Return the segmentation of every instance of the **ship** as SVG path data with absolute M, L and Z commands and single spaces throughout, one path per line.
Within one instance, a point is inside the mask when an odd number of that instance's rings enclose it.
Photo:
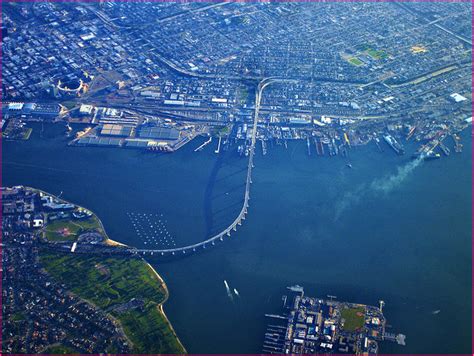
M 441 158 L 441 155 L 439 153 L 435 153 L 435 152 L 431 150 L 432 151 L 428 151 L 426 154 L 422 155 L 422 158 L 425 160 L 432 160 Z
M 266 143 L 262 138 L 261 142 L 262 146 L 262 154 L 265 155 L 267 154 L 267 148 Z
M 375 139 L 376 145 L 378 149 L 380 152 L 384 152 L 384 151 L 380 144 L 380 139 L 377 137 L 375 137 Z
M 449 156 L 450 154 L 450 149 L 445 145 L 441 142 L 439 144 L 440 149 L 441 149 L 445 156 Z
M 413 135 L 416 129 L 416 126 L 413 126 L 409 131 L 406 137 L 407 142 L 409 139 L 410 141 L 410 139 Z
M 416 152 L 412 155 L 412 158 L 417 159 L 430 160 L 442 158 L 440 154 L 435 152 L 431 149 L 425 145 L 426 146 L 423 146 Z
M 290 291 L 302 293 L 304 290 L 304 288 L 302 286 L 298 285 L 292 285 L 294 286 L 290 286 L 286 288 L 290 290 Z
M 174 152 L 174 149 L 168 145 L 152 145 L 154 146 L 150 146 L 145 149 L 149 152 L 158 153 L 164 152 L 166 153 L 170 153 Z
M 92 127 L 88 127 L 86 128 L 82 131 L 80 131 L 76 133 L 76 138 L 80 138 L 84 136 L 92 130 Z
M 332 138 L 332 144 L 334 155 L 338 155 L 338 150 L 337 145 L 334 138 Z
M 67 137 L 71 137 L 72 131 L 73 130 L 72 127 L 68 124 L 70 123 L 66 123 L 66 135 Z
M 388 134 L 384 136 L 384 139 L 389 146 L 399 155 L 403 155 L 405 153 L 404 148 L 394 137 L 389 134 Z
M 325 152 L 324 153 L 324 148 L 323 143 L 321 139 L 320 138 L 317 142 L 317 149 L 318 155 L 324 156 Z

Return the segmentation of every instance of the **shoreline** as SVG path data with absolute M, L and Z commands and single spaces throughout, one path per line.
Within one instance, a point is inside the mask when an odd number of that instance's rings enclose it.
M 104 244 L 111 246 L 116 246 L 127 247 L 131 247 L 127 245 L 111 239 L 107 237 L 106 238 L 104 241 Z
M 176 339 L 186 354 L 188 353 L 186 349 L 177 335 L 177 334 L 171 323 L 166 315 L 163 307 L 164 303 L 168 300 L 169 296 L 169 291 L 165 282 L 163 279 L 153 267 L 150 263 L 143 259 L 143 260 L 151 270 L 154 275 L 155 275 L 162 285 L 165 290 L 165 298 L 157 307 L 162 315 L 163 315 L 168 325 L 172 331 Z

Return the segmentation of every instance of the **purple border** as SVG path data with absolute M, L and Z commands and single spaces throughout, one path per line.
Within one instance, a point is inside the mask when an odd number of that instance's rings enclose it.
M 401 2 L 407 3 L 416 2 L 421 3 L 428 2 L 451 3 L 468 3 L 474 0 L 399 0 L 395 1 L 391 0 L 297 0 L 260 0 L 256 1 L 252 0 L 236 0 L 230 1 L 226 0 L 222 1 L 218 0 L 180 0 L 176 1 L 166 0 L 146 0 L 146 2 L 176 2 L 187 3 L 193 2 L 204 3 L 233 2 L 314 2 L 327 3 L 336 2 L 351 3 L 364 2 L 368 3 Z M 471 179 L 471 261 L 471 355 L 474 356 L 474 258 L 474 244 L 472 240 L 474 236 L 474 183 Z M 3 3 L 51 2 L 87 3 L 100 2 L 102 0 L 0 0 L 0 13 L 2 16 L 0 19 L 0 25 L 3 25 L 3 11 L 2 7 Z M 0 186 L 2 186 L 3 170 L 2 136 L 0 128 Z M 471 94 L 474 87 L 474 73 L 472 65 L 474 61 L 474 53 L 471 49 Z M 2 46 L 0 46 L 0 87 L 2 84 L 2 75 L 3 71 L 2 66 Z M 3 256 L 2 245 L 2 237 L 3 235 L 2 226 L 0 223 L 0 256 Z M 3 345 L 3 341 L 2 328 L 0 328 L 0 355 L 2 355 Z M 0 325 L 3 325 L 2 313 L 3 311 L 2 307 L 3 297 L 0 300 Z M 3 295 L 2 280 L 3 264 L 0 269 L 0 289 Z M 145 2 L 142 0 L 112 0 L 115 2 Z M 474 30 L 474 12 L 471 7 L 471 27 Z M 471 117 L 474 112 L 474 101 L 471 97 Z M 471 164 L 471 178 L 474 176 L 474 165 Z M 0 221 L 3 221 L 3 209 L 0 209 Z M 0 44 L 3 43 L 3 35 L 0 30 Z M 471 136 L 474 136 L 474 128 L 471 124 Z M 462 354 L 440 354 L 439 356 L 458 355 Z M 471 150 L 474 155 L 474 146 L 471 140 Z M 471 39 L 474 43 L 474 31 L 472 31 L 471 35 Z M 437 355 L 435 354 L 415 354 L 420 356 L 429 355 Z M 98 354 L 75 354 L 78 355 L 100 355 Z M 0 99 L 0 111 L 3 103 Z M 388 356 L 399 356 L 396 354 L 389 354 Z M 196 355 L 210 355 L 208 354 L 193 354 Z M 129 354 L 133 356 L 139 354 Z M 234 354 L 237 355 L 246 355 L 244 354 Z M 383 353 L 378 355 L 385 356 Z M 2 199 L 0 195 L 0 204 Z M 29 354 L 20 354 L 23 355 L 31 355 Z

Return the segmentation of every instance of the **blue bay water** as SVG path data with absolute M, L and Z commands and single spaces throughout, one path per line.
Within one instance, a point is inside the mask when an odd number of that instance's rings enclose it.
M 249 213 L 241 228 L 222 244 L 199 254 L 165 263 L 151 260 L 168 285 L 171 296 L 164 309 L 187 349 L 191 353 L 257 353 L 261 351 L 266 320 L 263 314 L 278 312 L 286 285 L 303 284 L 307 293 L 316 296 L 335 295 L 341 300 L 377 305 L 380 298 L 386 302 L 385 314 L 394 331 L 407 334 L 407 347 L 383 342 L 380 349 L 384 353 L 469 353 L 471 346 L 471 135 L 466 130 L 463 134 L 464 152 L 436 161 L 414 163 L 409 156 L 398 157 L 388 148 L 381 154 L 373 144 L 351 149 L 349 159 L 322 157 L 308 156 L 305 142 L 292 142 L 287 147 L 273 145 L 266 156 L 256 155 Z M 3 142 L 3 185 L 31 185 L 58 195 L 62 190 L 64 198 L 89 208 L 98 214 L 112 239 L 139 247 L 150 246 L 143 235 L 139 236 L 133 225 L 130 214 L 152 214 L 160 217 L 177 246 L 199 241 L 218 231 L 235 218 L 241 206 L 247 160 L 238 156 L 235 148 L 216 156 L 214 142 L 202 152 L 192 152 L 204 140 L 198 139 L 172 155 L 161 155 L 122 149 L 67 147 L 62 127 L 46 127 L 42 135 L 40 125 L 35 125 L 32 139 L 27 142 Z M 224 280 L 241 295 L 230 300 L 226 293 Z M 350 160 L 353 170 L 345 166 Z M 408 144 L 407 152 L 415 148 Z

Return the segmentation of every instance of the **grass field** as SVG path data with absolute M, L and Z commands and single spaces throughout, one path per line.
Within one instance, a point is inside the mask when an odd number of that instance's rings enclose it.
M 184 351 L 166 318 L 158 307 L 167 299 L 167 290 L 150 268 L 143 260 L 132 259 L 101 258 L 96 256 L 66 255 L 41 252 L 41 263 L 52 276 L 77 295 L 106 310 L 116 305 L 128 302 L 133 298 L 141 299 L 146 304 L 142 310 L 134 309 L 122 313 L 112 312 L 113 316 L 121 323 L 126 334 L 133 344 L 133 353 L 180 353 Z
M 345 320 L 343 328 L 346 331 L 352 332 L 357 330 L 363 327 L 365 320 L 365 307 L 358 307 L 356 308 L 349 308 L 341 310 L 341 317 Z
M 119 318 L 125 332 L 131 339 L 134 344 L 134 353 L 145 353 L 154 352 L 168 354 L 182 353 L 183 350 L 167 320 L 159 309 L 156 304 L 150 303 L 145 308 L 144 312 L 133 310 L 123 314 Z
M 79 353 L 74 349 L 70 347 L 59 344 L 55 345 L 50 346 L 41 353 L 46 354 L 75 354 Z
M 226 126 L 222 126 L 224 127 L 220 127 L 213 129 L 215 134 L 219 135 L 220 136 L 224 136 L 229 134 L 230 132 L 230 127 Z
M 26 319 L 26 318 L 23 312 L 22 312 L 19 311 L 15 313 L 11 316 L 11 320 L 16 321 L 22 321 Z
M 22 139 L 23 140 L 28 140 L 30 137 L 33 130 L 32 128 L 27 128 L 24 133 Z
M 97 230 L 102 233 L 103 233 L 98 219 L 94 216 L 87 219 L 81 220 L 74 220 L 70 219 L 60 220 L 48 223 L 44 231 L 47 239 L 51 241 L 74 241 L 77 239 L 78 235 L 87 230 Z
M 382 50 L 375 50 L 370 48 L 365 52 L 374 59 L 378 60 L 386 58 L 387 56 L 386 52 Z
M 239 88 L 239 93 L 238 91 L 239 99 L 241 104 L 245 104 L 247 102 L 249 94 L 248 88 L 243 86 Z
M 349 63 L 350 63 L 356 66 L 360 66 L 363 65 L 363 62 L 359 59 L 356 57 L 352 57 L 348 59 Z

